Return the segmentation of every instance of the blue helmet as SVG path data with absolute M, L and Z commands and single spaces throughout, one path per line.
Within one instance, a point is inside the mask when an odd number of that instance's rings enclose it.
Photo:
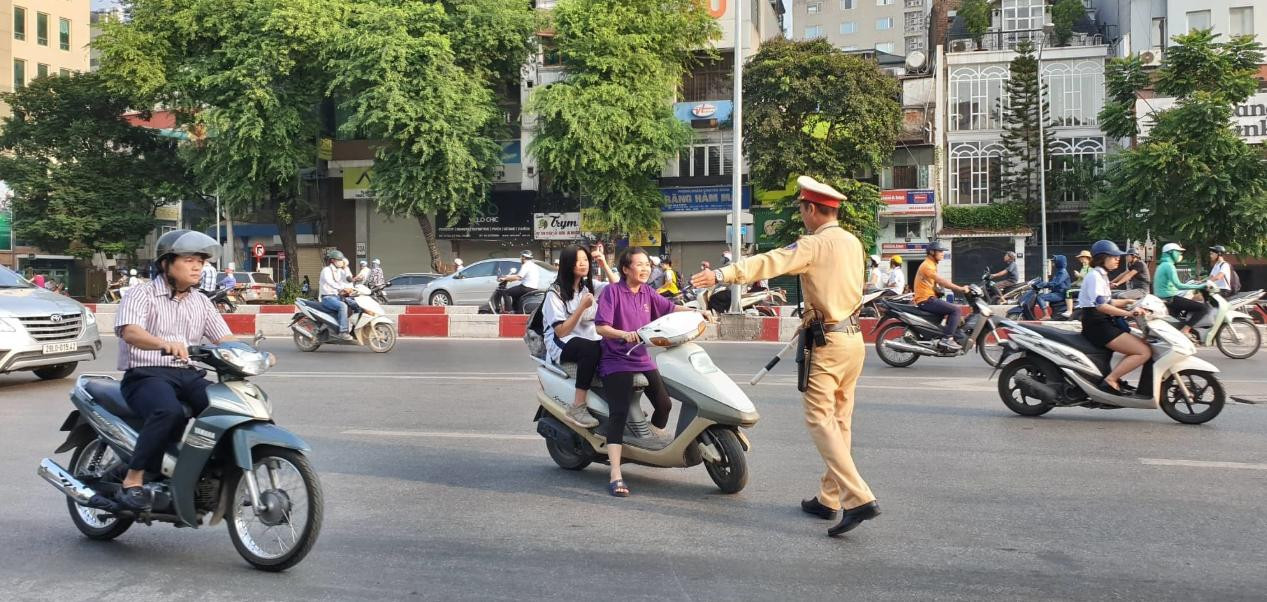
M 950 250 L 943 244 L 939 241 L 932 241 L 928 246 L 926 252 L 928 253 L 937 252 L 941 251 L 942 252 Z
M 1092 256 L 1107 255 L 1118 257 L 1125 255 L 1115 242 L 1108 240 L 1099 240 L 1092 245 L 1091 252 Z

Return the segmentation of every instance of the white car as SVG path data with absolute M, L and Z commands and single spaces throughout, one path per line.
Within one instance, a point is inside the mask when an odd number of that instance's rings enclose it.
M 81 304 L 68 297 L 45 290 L 30 283 L 8 268 L 0 267 L 0 374 L 18 371 L 33 371 L 40 379 L 58 379 L 72 375 L 79 361 L 93 361 L 102 347 L 95 315 Z

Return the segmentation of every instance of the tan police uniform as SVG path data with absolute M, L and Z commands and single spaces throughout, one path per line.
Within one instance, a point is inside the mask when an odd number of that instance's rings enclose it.
M 858 332 L 831 332 L 831 326 L 850 319 L 859 311 L 864 281 L 864 253 L 860 240 L 833 221 L 786 247 L 744 259 L 721 269 L 725 282 L 745 284 L 785 274 L 800 275 L 807 316 L 817 310 L 828 325 L 827 344 L 814 349 L 809 371 L 808 386 L 803 399 L 806 420 L 811 437 L 827 467 L 817 499 L 824 506 L 848 510 L 871 502 L 876 499 L 858 472 L 851 455 L 851 424 L 857 380 L 861 372 L 866 351 L 862 335 Z

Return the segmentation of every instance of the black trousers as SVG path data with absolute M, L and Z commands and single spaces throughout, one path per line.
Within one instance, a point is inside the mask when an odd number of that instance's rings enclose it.
M 640 401 L 634 394 L 633 379 L 638 372 L 620 372 L 611 374 L 603 379 L 609 405 L 609 419 L 606 436 L 608 445 L 618 445 L 623 443 L 623 435 L 631 405 Z M 645 391 L 654 408 L 651 424 L 657 428 L 663 429 L 667 424 L 671 408 L 671 403 L 665 387 L 657 369 L 641 373 L 647 378 L 649 385 Z
M 503 312 L 516 312 L 516 306 L 521 297 L 530 292 L 533 292 L 537 289 L 531 289 L 521 284 L 508 288 L 501 292 L 499 299 L 499 303 L 502 307 Z M 509 299 L 509 308 L 506 307 L 506 300 Z
M 566 342 L 562 349 L 560 358 L 561 362 L 578 364 L 576 384 L 577 389 L 588 391 L 591 387 L 601 355 L 600 341 L 576 337 Z
M 141 367 L 127 370 L 121 384 L 122 393 L 129 407 L 145 420 L 128 467 L 133 470 L 160 471 L 165 448 L 180 437 L 187 422 L 182 402 L 190 407 L 193 416 L 197 416 L 210 405 L 206 389 L 212 383 L 204 378 L 205 371 L 184 368 L 166 367 Z
M 1186 312 L 1187 316 L 1184 322 L 1187 326 L 1194 326 L 1201 321 L 1210 310 L 1210 307 L 1203 303 L 1179 296 L 1175 296 L 1165 302 L 1166 307 L 1171 314 L 1177 317 L 1179 313 Z

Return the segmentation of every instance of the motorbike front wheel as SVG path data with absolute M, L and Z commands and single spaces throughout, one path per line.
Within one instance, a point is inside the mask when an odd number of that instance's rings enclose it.
M 713 481 L 723 493 L 732 494 L 741 491 L 746 485 L 748 478 L 748 471 L 744 451 L 736 433 L 728 428 L 710 427 L 700 436 L 704 441 L 711 444 L 721 457 L 718 461 L 704 461 L 706 470 Z
M 879 330 L 876 335 L 875 342 L 876 353 L 884 363 L 894 367 L 907 367 L 915 363 L 919 358 L 918 354 L 911 352 L 905 352 L 887 348 L 884 344 L 887 340 L 906 341 L 910 336 L 910 332 L 905 323 L 899 322 L 892 322 Z
M 1216 417 L 1224 407 L 1226 396 L 1223 387 L 1215 374 L 1209 372 L 1194 370 L 1185 370 L 1177 374 L 1192 397 L 1187 399 L 1179 387 L 1174 374 L 1161 383 L 1159 402 L 1162 409 L 1173 420 L 1185 424 L 1201 424 L 1209 421 Z
M 978 338 L 976 345 L 979 353 L 984 361 L 991 367 L 998 367 L 1002 358 L 1003 350 L 1000 336 L 996 327 L 989 327 L 982 331 Z
M 72 521 L 81 533 L 90 539 L 102 541 L 111 540 L 121 535 L 131 527 L 134 521 L 130 519 L 122 519 L 110 513 L 80 505 L 68 498 L 67 504 Z M 100 439 L 95 439 L 75 449 L 68 470 L 73 476 L 82 481 L 99 479 L 120 460 L 113 450 Z
M 1224 355 L 1232 359 L 1247 359 L 1257 353 L 1261 344 L 1261 334 L 1255 324 L 1250 320 L 1238 318 L 1224 323 L 1216 333 L 1216 346 Z
M 319 537 L 323 516 L 323 497 L 320 483 L 306 456 L 295 450 L 260 445 L 253 450 L 253 473 L 257 482 L 262 508 L 253 508 L 247 482 L 241 472 L 235 482 L 226 485 L 234 488 L 228 512 L 227 522 L 232 542 L 241 556 L 257 569 L 272 572 L 283 571 L 299 563 L 311 550 Z
M 394 347 L 397 337 L 395 329 L 391 324 L 385 323 L 379 323 L 372 326 L 371 330 L 368 337 L 368 345 L 373 352 L 380 353 L 385 353 L 391 351 Z

